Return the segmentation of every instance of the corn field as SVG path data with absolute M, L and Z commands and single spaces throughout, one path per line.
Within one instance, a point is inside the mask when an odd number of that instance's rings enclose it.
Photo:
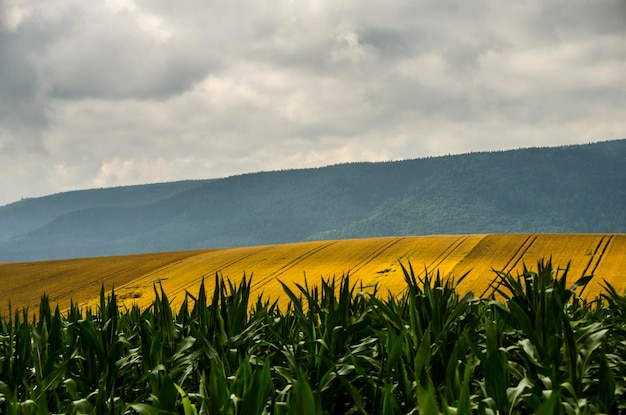
M 567 282 L 568 267 L 558 269 L 549 261 L 539 261 L 536 272 L 526 268 L 517 276 L 497 271 L 491 284 L 495 294 L 488 299 L 458 292 L 457 282 L 436 274 L 417 274 L 410 264 L 402 267 L 407 289 L 400 295 L 379 292 L 376 287 L 365 291 L 348 276 L 282 289 L 290 301 L 285 310 L 264 297 L 250 298 L 252 279 L 244 276 L 237 284 L 216 274 L 213 293 L 206 292 L 204 282 L 197 293 L 187 293 L 181 307 L 175 311 L 162 287 L 154 286 L 155 299 L 147 309 L 119 307 L 115 293 L 101 290 L 99 307 L 82 309 L 74 304 L 66 311 L 52 310 L 49 299 L 43 295 L 38 312 L 19 310 L 0 317 L 0 414 L 249 414 L 612 414 L 626 412 L 626 297 L 605 281 L 603 294 L 591 302 L 579 296 L 592 277 Z

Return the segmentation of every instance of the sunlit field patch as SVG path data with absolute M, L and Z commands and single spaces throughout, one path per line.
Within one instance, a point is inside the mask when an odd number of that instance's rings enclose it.
M 0 290 L 3 294 L 0 313 L 7 314 L 9 299 L 13 308 L 36 308 L 43 293 L 47 293 L 52 303 L 66 310 L 71 299 L 80 304 L 96 304 L 101 285 L 108 291 L 114 286 L 120 303 L 129 307 L 134 304 L 144 307 L 153 302 L 153 284 L 160 284 L 176 306 L 182 302 L 186 291 L 195 292 L 205 278 L 208 289 L 212 289 L 215 274 L 237 281 L 245 274 L 252 277 L 252 295 L 264 294 L 268 298 L 280 297 L 280 304 L 287 304 L 280 281 L 292 286 L 296 283 L 304 283 L 305 276 L 310 284 L 324 277 L 347 275 L 367 288 L 377 284 L 380 292 L 398 294 L 405 286 L 399 262 L 411 262 L 418 276 L 427 270 L 432 273 L 438 271 L 443 277 L 467 275 L 457 289 L 464 292 L 471 291 L 480 296 L 490 295 L 490 282 L 496 277 L 493 271 L 521 272 L 524 264 L 531 268 L 542 258 L 552 258 L 554 263 L 564 267 L 571 261 L 569 275 L 575 278 L 590 274 L 598 275 L 583 293 L 590 298 L 600 293 L 602 280 L 607 280 L 621 293 L 626 287 L 626 234 L 517 234 L 507 235 L 485 235 L 445 235 L 396 237 L 295 243 L 291 244 L 121 256 L 22 263 L 0 263 Z

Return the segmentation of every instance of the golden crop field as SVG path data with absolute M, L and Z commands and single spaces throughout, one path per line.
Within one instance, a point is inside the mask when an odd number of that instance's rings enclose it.
M 570 282 L 584 275 L 594 274 L 596 278 L 586 289 L 585 295 L 593 297 L 600 293 L 602 280 L 608 280 L 620 293 L 626 289 L 626 234 L 490 234 L 486 235 L 451 235 L 395 237 L 307 242 L 277 245 L 121 256 L 22 263 L 0 263 L 0 313 L 6 315 L 10 300 L 13 308 L 27 306 L 34 312 L 44 292 L 63 309 L 69 306 L 70 298 L 82 305 L 95 304 L 102 284 L 108 292 L 113 286 L 122 303 L 129 306 L 133 303 L 143 306 L 150 304 L 154 297 L 153 285 L 159 282 L 175 306 L 182 301 L 186 290 L 195 295 L 204 277 L 207 289 L 212 290 L 215 274 L 219 273 L 235 281 L 245 274 L 252 275 L 253 296 L 261 294 L 286 301 L 279 281 L 292 285 L 304 282 L 305 275 L 310 285 L 323 278 L 347 274 L 367 288 L 377 283 L 382 293 L 399 293 L 405 286 L 400 264 L 411 263 L 416 273 L 440 271 L 443 275 L 457 277 L 469 273 L 459 287 L 460 291 L 472 291 L 477 295 L 490 295 L 489 284 L 495 276 L 493 270 L 510 272 L 514 275 L 522 271 L 522 264 L 534 270 L 538 260 L 552 258 L 554 264 L 564 268 L 570 260 Z

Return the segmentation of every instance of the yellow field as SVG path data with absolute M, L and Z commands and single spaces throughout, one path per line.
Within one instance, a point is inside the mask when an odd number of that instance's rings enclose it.
M 406 265 L 411 262 L 417 274 L 438 270 L 445 276 L 459 276 L 470 272 L 459 288 L 463 291 L 472 291 L 477 295 L 489 295 L 488 286 L 494 276 L 493 269 L 516 273 L 521 271 L 523 263 L 536 270 L 536 260 L 552 257 L 554 264 L 564 268 L 571 259 L 570 282 L 584 275 L 595 274 L 596 278 L 584 293 L 592 298 L 601 291 L 600 284 L 604 278 L 622 292 L 626 289 L 626 234 L 520 234 L 494 235 L 477 235 L 413 236 L 312 242 L 202 251 L 194 251 L 23 263 L 0 263 L 0 313 L 6 315 L 9 299 L 13 308 L 27 306 L 34 311 L 42 293 L 46 292 L 54 303 L 65 309 L 72 298 L 81 305 L 94 304 L 103 283 L 108 291 L 114 286 L 122 303 L 129 306 L 134 302 L 144 307 L 154 299 L 153 285 L 159 281 L 172 301 L 178 305 L 184 297 L 185 289 L 195 295 L 203 278 L 211 291 L 216 271 L 236 281 L 245 274 L 253 276 L 253 299 L 259 294 L 285 300 L 279 280 L 288 284 L 303 283 L 305 274 L 310 284 L 322 277 L 340 276 L 349 273 L 354 280 L 360 280 L 366 288 L 378 282 L 383 292 L 399 293 L 405 286 L 399 262 Z

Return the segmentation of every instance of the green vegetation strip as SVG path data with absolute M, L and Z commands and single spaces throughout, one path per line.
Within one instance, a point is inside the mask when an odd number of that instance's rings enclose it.
M 519 276 L 496 272 L 494 280 L 495 297 L 483 299 L 457 293 L 456 283 L 433 274 L 418 279 L 411 266 L 403 267 L 407 288 L 402 296 L 363 291 L 347 276 L 284 290 L 291 301 L 286 311 L 264 298 L 250 299 L 250 279 L 245 277 L 237 284 L 216 275 L 215 291 L 210 296 L 202 286 L 196 296 L 188 292 L 179 311 L 172 310 L 166 294 L 155 286 L 155 300 L 147 310 L 119 308 L 114 291 L 106 297 L 103 289 L 99 308 L 81 310 L 74 304 L 66 314 L 52 308 L 44 295 L 37 316 L 22 310 L 0 319 L 0 413 L 11 414 L 287 414 L 560 414 L 623 413 L 626 409 L 626 298 L 604 282 L 605 293 L 592 302 L 578 297 L 591 276 L 567 285 L 567 269 L 554 268 L 550 261 L 539 261 L 536 272 L 527 269 Z

